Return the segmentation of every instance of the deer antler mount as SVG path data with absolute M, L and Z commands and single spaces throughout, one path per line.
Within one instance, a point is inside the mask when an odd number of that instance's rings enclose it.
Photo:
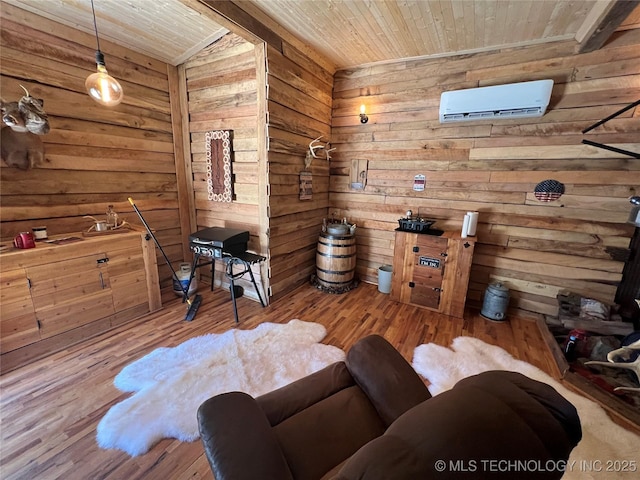
M 321 143 L 320 140 L 323 136 L 320 136 L 313 140 L 309 145 L 308 151 L 305 158 L 305 169 L 309 169 L 312 162 L 314 158 L 321 158 L 320 152 L 324 153 L 324 158 L 329 162 L 331 157 L 330 153 L 336 150 L 336 148 L 330 148 L 330 142 Z

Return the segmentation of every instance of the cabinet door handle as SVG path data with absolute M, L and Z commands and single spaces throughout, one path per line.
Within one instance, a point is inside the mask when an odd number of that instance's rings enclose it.
M 432 289 L 437 292 L 441 292 L 442 290 L 441 288 L 437 287 L 433 287 Z
M 419 252 L 419 248 L 418 246 L 414 246 L 413 248 L 413 252 L 415 253 Z
M 409 282 L 408 285 L 410 288 L 414 288 L 415 287 L 415 283 L 413 282 Z
M 99 259 L 95 262 L 97 262 L 97 264 L 101 264 L 106 263 L 109 261 L 109 258 L 107 257 Z
M 442 252 L 440 255 L 443 257 L 447 257 L 448 255 L 446 252 Z

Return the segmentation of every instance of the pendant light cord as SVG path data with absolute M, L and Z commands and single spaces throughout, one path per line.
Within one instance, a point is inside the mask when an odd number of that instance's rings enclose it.
M 96 36 L 97 50 L 100 51 L 99 41 L 97 25 L 95 11 L 94 6 L 94 2 L 95 1 L 91 0 L 92 13 L 93 15 L 94 29 Z

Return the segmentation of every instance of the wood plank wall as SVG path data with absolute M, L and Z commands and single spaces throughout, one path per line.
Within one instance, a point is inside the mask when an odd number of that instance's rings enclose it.
M 312 164 L 314 200 L 298 200 L 298 177 L 309 142 L 319 136 L 329 141 L 333 77 L 325 62 L 275 34 L 268 37 L 268 55 L 264 45 L 253 44 L 232 33 L 176 68 L 104 41 L 102 46 L 109 72 L 123 84 L 125 101 L 111 110 L 97 105 L 84 92 L 84 79 L 94 68 L 94 37 L 5 4 L 2 14 L 1 84 L 4 97 L 20 97 L 19 83 L 25 85 L 35 96 L 43 98 L 51 121 L 51 132 L 43 137 L 46 153 L 45 164 L 26 172 L 1 165 L 2 240 L 9 240 L 18 232 L 46 223 L 50 234 L 79 231 L 91 225 L 82 215 L 102 216 L 110 203 L 127 221 L 139 223 L 126 198 L 132 195 L 175 267 L 185 259 L 186 250 L 182 241 L 189 233 L 181 231 L 174 148 L 178 148 L 171 130 L 181 125 L 170 117 L 181 109 L 189 117 L 185 158 L 191 160 L 183 173 L 195 206 L 194 221 L 182 220 L 183 225 L 198 228 L 217 226 L 248 228 L 251 232 L 250 248 L 270 258 L 272 264 L 263 271 L 263 277 L 271 276 L 272 295 L 282 295 L 309 279 L 315 268 L 315 251 L 320 225 L 328 212 L 329 164 L 316 159 Z M 213 205 L 206 199 L 204 133 L 215 128 L 234 130 L 234 203 Z M 162 286 L 170 285 L 171 274 L 162 257 L 158 261 Z M 183 87 L 187 105 L 180 107 Z M 264 289 L 269 289 L 269 280 L 263 278 Z M 265 139 L 266 117 L 269 123 Z
M 480 305 L 488 282 L 502 281 L 511 289 L 511 306 L 522 311 L 553 314 L 557 313 L 556 295 L 562 288 L 612 303 L 633 228 L 625 223 L 631 206 L 626 198 L 640 192 L 640 161 L 581 144 L 583 138 L 640 152 L 640 111 L 636 107 L 584 136 L 581 130 L 640 98 L 640 29 L 617 34 L 602 50 L 575 56 L 572 42 L 441 59 L 399 61 L 338 71 L 335 76 L 331 139 L 337 149 L 331 164 L 330 208 L 340 216 L 346 216 L 357 223 L 358 274 L 364 281 L 377 282 L 377 267 L 392 263 L 396 222 L 408 209 L 437 221 L 436 228 L 460 230 L 465 212 L 479 210 L 478 240 L 473 263 L 468 304 Z M 543 118 L 510 121 L 439 124 L 438 110 L 441 91 L 548 78 L 555 80 L 550 108 Z M 565 184 L 566 194 L 555 202 L 541 203 L 533 195 L 535 184 L 546 179 L 555 179 Z M 368 184 L 363 192 L 350 190 L 350 167 L 352 159 L 369 159 Z M 415 174 L 426 174 L 426 190 L 414 193 L 412 186 Z M 358 115 L 360 104 L 365 103 L 370 122 L 361 126 Z
M 262 222 L 259 233 L 261 252 L 268 257 L 266 274 L 270 278 L 262 280 L 273 299 L 284 295 L 302 283 L 306 282 L 315 271 L 315 251 L 321 224 L 328 211 L 329 164 L 316 159 L 311 166 L 313 177 L 313 200 L 299 200 L 299 172 L 304 169 L 304 158 L 310 142 L 321 135 L 325 141 L 329 140 L 334 67 L 283 29 L 274 21 L 247 3 L 205 1 L 226 20 L 231 19 L 230 29 L 241 26 L 244 30 L 235 32 L 255 45 L 257 101 L 257 153 L 258 163 L 256 187 L 248 187 L 243 191 L 251 201 L 257 202 L 257 219 Z M 229 78 L 229 93 L 235 88 L 231 83 L 238 80 Z
M 45 150 L 44 163 L 26 172 L 0 164 L 1 233 L 3 242 L 9 240 L 17 233 L 38 225 L 46 225 L 49 235 L 83 231 L 92 224 L 83 215 L 103 217 L 110 203 L 123 218 L 133 223 L 141 224 L 126 198 L 133 197 L 172 260 L 182 260 L 178 212 L 173 139 L 168 88 L 168 68 L 167 64 L 101 40 L 108 70 L 123 86 L 125 97 L 119 106 L 108 108 L 95 103 L 85 92 L 84 81 L 95 69 L 95 37 L 24 11 L 7 4 L 2 4 L 0 56 L 0 86 L 3 98 L 9 101 L 17 100 L 24 94 L 18 85 L 23 84 L 34 97 L 43 99 L 45 109 L 49 116 L 51 132 L 41 137 Z M 166 285 L 171 276 L 159 257 L 160 277 Z
M 188 98 L 190 149 L 191 169 L 193 173 L 193 193 L 195 201 L 196 229 L 211 227 L 222 227 L 249 230 L 251 237 L 248 248 L 263 255 L 267 252 L 265 229 L 266 220 L 262 218 L 260 204 L 267 201 L 259 196 L 259 183 L 266 175 L 265 162 L 259 162 L 258 147 L 258 105 L 257 62 L 265 62 L 258 48 L 234 33 L 230 33 L 188 60 L 181 68 L 184 68 Z M 215 130 L 232 130 L 232 165 L 234 198 L 231 203 L 209 201 L 207 197 L 207 171 L 205 141 L 206 132 Z M 257 266 L 254 273 L 260 274 Z M 202 275 L 207 276 L 207 272 L 201 271 Z
M 269 189 L 269 239 L 271 275 L 270 279 L 271 291 L 274 299 L 282 296 L 300 284 L 306 282 L 315 271 L 315 253 L 322 220 L 327 216 L 329 203 L 329 161 L 315 158 L 311 164 L 313 196 L 310 200 L 299 200 L 299 174 L 304 168 L 304 159 L 310 142 L 321 135 L 324 142 L 330 140 L 333 75 L 317 62 L 293 46 L 283 41 L 281 50 L 269 46 L 267 50 L 267 82 Z

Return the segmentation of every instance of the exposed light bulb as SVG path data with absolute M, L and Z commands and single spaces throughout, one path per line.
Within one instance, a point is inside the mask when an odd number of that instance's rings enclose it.
M 88 76 L 85 82 L 85 87 L 89 95 L 97 102 L 106 106 L 114 106 L 120 104 L 123 98 L 123 90 L 118 81 L 109 75 L 103 62 L 98 61 L 98 56 L 99 52 L 96 53 L 97 63 L 97 72 Z
M 363 103 L 360 107 L 360 114 L 364 114 L 366 113 L 366 109 L 364 104 Z
M 90 75 L 85 82 L 85 87 L 89 95 L 97 102 L 105 106 L 114 106 L 119 104 L 123 98 L 123 90 L 119 82 L 108 74 L 105 64 L 104 56 L 100 50 L 99 38 L 95 12 L 94 2 L 91 0 L 91 5 L 94 28 L 96 36 L 96 44 L 97 48 L 96 55 L 97 72 Z

